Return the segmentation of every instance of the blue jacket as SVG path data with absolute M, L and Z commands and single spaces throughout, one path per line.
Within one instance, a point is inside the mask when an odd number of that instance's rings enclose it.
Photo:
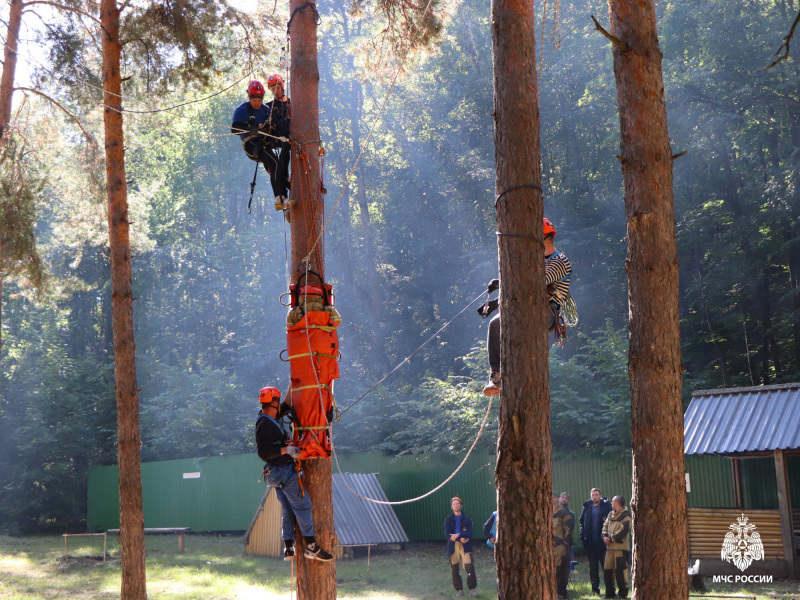
M 262 107 L 257 110 L 252 109 L 248 101 L 237 107 L 233 115 L 232 133 L 238 133 L 239 137 L 243 140 L 250 134 L 246 131 L 240 134 L 241 130 L 247 130 L 249 124 L 249 120 L 251 112 L 255 118 L 255 122 L 260 125 L 268 120 L 270 115 L 270 111 L 267 105 L 263 103 Z
M 483 531 L 484 535 L 487 539 L 486 545 L 493 549 L 495 546 L 491 541 L 491 537 L 496 539 L 497 535 L 497 511 L 494 511 L 486 522 L 483 527 Z
M 450 556 L 454 554 L 455 550 L 455 542 L 449 539 L 451 534 L 460 533 L 460 537 L 466 538 L 470 540 L 463 544 L 464 548 L 464 552 L 472 552 L 471 540 L 473 536 L 473 524 L 471 518 L 462 511 L 461 518 L 461 532 L 456 532 L 456 516 L 452 513 L 445 519 L 444 528 L 445 536 L 447 540 L 447 555 Z

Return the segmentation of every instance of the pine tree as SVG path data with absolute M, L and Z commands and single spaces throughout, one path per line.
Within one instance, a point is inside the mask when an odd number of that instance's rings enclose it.
M 492 38 L 493 42 L 497 219 L 500 282 L 502 388 L 499 420 L 498 457 L 495 475 L 498 494 L 498 540 L 496 548 L 499 599 L 506 600 L 552 599 L 556 597 L 552 540 L 552 486 L 548 366 L 547 303 L 544 274 L 539 128 L 533 5 L 502 0 L 492 0 Z
M 631 576 L 634 598 L 688 599 L 686 499 L 684 483 L 683 423 L 678 292 L 678 266 L 673 199 L 672 168 L 673 160 L 669 139 L 654 1 L 609 0 L 613 52 L 621 135 L 621 159 L 624 182 L 628 245 L 627 259 L 630 329 L 629 373 L 632 401 L 633 494 L 631 504 L 633 519 L 633 569 Z

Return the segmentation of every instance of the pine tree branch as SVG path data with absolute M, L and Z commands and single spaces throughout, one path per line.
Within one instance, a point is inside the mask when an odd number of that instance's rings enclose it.
M 87 140 L 92 146 L 96 145 L 96 141 L 93 135 L 86 130 L 78 117 L 72 113 L 57 101 L 51 97 L 35 89 L 24 87 L 15 87 L 13 91 L 18 91 L 29 92 L 44 98 L 62 110 L 67 116 L 71 118 L 80 129 Z
M 783 43 L 776 52 L 775 55 L 779 57 L 769 65 L 762 70 L 770 69 L 789 57 L 790 48 L 790 44 L 796 29 L 800 23 L 800 10 L 798 12 L 788 34 L 783 39 Z
M 88 13 L 79 9 L 63 5 L 47 0 L 30 0 L 23 3 L 23 10 L 29 6 L 34 5 L 46 5 L 65 11 L 77 13 L 90 19 L 99 25 L 102 25 L 99 19 Z
M 594 22 L 596 30 L 603 34 L 606 37 L 623 52 L 629 52 L 629 46 L 611 34 L 601 26 L 597 19 L 591 14 L 591 18 Z

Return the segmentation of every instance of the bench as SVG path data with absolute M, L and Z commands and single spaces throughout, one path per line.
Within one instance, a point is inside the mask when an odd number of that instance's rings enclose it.
M 177 533 L 178 537 L 178 553 L 184 553 L 184 532 L 190 531 L 191 527 L 176 527 L 170 528 L 144 528 L 144 533 Z M 108 529 L 106 533 L 119 533 L 121 529 Z

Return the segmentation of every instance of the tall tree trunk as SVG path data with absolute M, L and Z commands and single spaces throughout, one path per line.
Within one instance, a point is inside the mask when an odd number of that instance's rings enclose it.
M 0 125 L 0 132 L 4 140 L 11 119 L 13 90 L 14 86 L 17 57 L 17 53 L 23 6 L 22 0 L 11 0 L 9 17 L 4 54 L 4 59 L 2 75 L 0 79 L 0 117 L 2 121 Z
M 794 359 L 794 371 L 800 371 L 800 241 L 795 240 L 789 250 L 789 257 L 788 264 L 790 275 L 790 284 L 792 299 L 792 311 Z
M 133 326 L 131 262 L 122 114 L 119 23 L 120 13 L 116 0 L 101 0 L 103 67 L 105 153 L 111 275 L 112 315 L 117 411 L 119 483 L 120 498 L 121 596 L 124 600 L 146 600 L 144 527 L 141 480 L 141 440 L 139 422 L 139 399 L 136 378 L 134 332 Z
M 552 486 L 548 367 L 547 304 L 544 277 L 543 230 L 542 226 L 543 202 L 541 191 L 528 186 L 540 186 L 540 157 L 533 3 L 493 0 L 492 7 L 496 170 L 497 222 L 498 240 L 502 326 L 501 363 L 502 390 L 500 400 L 498 450 L 496 472 L 499 522 L 497 550 L 498 595 L 501 600 L 550 600 L 556 597 L 552 540 Z
M 290 12 L 293 16 L 291 28 L 292 134 L 293 141 L 292 150 L 292 236 L 291 276 L 294 283 L 306 270 L 304 259 L 308 258 L 308 268 L 324 276 L 324 248 L 322 234 L 324 203 L 320 188 L 319 167 L 319 113 L 318 109 L 319 77 L 317 57 L 317 28 L 313 6 L 302 0 L 290 0 Z M 336 540 L 333 517 L 332 494 L 332 468 L 330 459 L 317 458 L 304 461 L 304 485 L 312 501 L 316 538 L 326 550 L 333 552 Z M 298 544 L 298 600 L 336 600 L 336 572 L 335 561 L 325 562 L 304 559 L 302 550 L 305 546 Z
M 628 244 L 626 263 L 628 275 L 630 334 L 629 372 L 632 398 L 633 497 L 631 504 L 633 519 L 633 598 L 671 600 L 688 599 L 686 521 L 680 343 L 678 300 L 678 264 L 672 189 L 672 157 L 669 141 L 654 0 L 609 0 L 612 34 L 628 47 L 625 52 L 615 43 L 613 51 L 621 134 L 622 169 L 624 178 Z
M 756 292 L 757 310 L 760 315 L 761 327 L 764 336 L 763 341 L 762 351 L 764 358 L 763 363 L 764 383 L 768 384 L 769 376 L 773 371 L 778 377 L 782 371 L 782 363 L 778 346 L 772 327 L 771 317 L 770 284 L 769 268 L 765 267 L 762 271 L 760 280 L 755 283 L 757 287 Z M 770 359 L 772 363 L 772 367 L 770 367 Z
M 9 18 L 6 37 L 2 75 L 0 79 L 0 126 L 0 147 L 4 142 L 11 119 L 13 90 L 14 86 L 17 53 L 23 6 L 22 0 L 11 0 Z M 3 343 L 2 332 L 2 312 L 3 270 L 5 258 L 3 250 L 3 240 L 5 233 L 0 230 L 0 358 L 2 354 Z

